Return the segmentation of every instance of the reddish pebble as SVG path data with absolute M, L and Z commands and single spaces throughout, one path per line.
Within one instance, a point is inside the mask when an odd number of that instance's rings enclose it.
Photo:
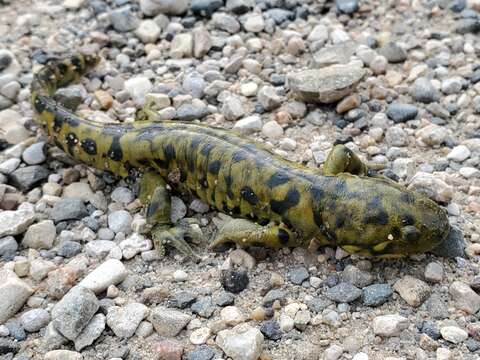
M 164 339 L 159 341 L 154 342 L 152 347 L 154 351 L 157 355 L 157 360 L 181 360 L 183 352 L 183 345 L 179 342 L 174 340 Z

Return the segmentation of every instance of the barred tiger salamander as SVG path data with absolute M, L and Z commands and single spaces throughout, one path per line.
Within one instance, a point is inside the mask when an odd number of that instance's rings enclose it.
M 190 122 L 170 121 L 136 121 L 132 123 L 101 124 L 83 119 L 54 101 L 52 96 L 56 89 L 77 80 L 98 62 L 98 57 L 89 55 L 77 55 L 67 59 L 53 62 L 43 67 L 34 77 L 31 88 L 31 102 L 41 124 L 45 127 L 50 139 L 61 149 L 77 160 L 98 169 L 109 171 L 123 177 L 139 172 L 139 198 L 146 206 L 147 223 L 152 224 L 152 237 L 157 247 L 169 243 L 185 253 L 192 255 L 192 251 L 185 239 L 190 235 L 188 226 L 170 223 L 170 195 L 166 185 L 183 193 L 193 194 L 217 210 L 233 215 L 236 219 L 226 223 L 218 232 L 212 247 L 229 241 L 242 245 L 257 245 L 271 247 L 309 247 L 313 238 L 318 245 L 341 246 L 346 252 L 385 257 L 397 257 L 430 250 L 447 238 L 450 227 L 445 211 L 434 202 L 420 194 L 408 190 L 393 181 L 371 173 L 358 157 L 343 145 L 336 145 L 327 158 L 322 172 L 282 158 L 261 145 L 231 131 Z M 144 112 L 151 119 L 155 113 L 147 107 Z

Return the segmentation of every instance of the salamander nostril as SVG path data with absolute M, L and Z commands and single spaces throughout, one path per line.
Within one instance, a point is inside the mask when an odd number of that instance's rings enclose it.
M 409 225 L 402 228 L 403 236 L 403 237 L 406 242 L 411 243 L 415 242 L 419 240 L 421 234 L 420 230 L 413 226 Z

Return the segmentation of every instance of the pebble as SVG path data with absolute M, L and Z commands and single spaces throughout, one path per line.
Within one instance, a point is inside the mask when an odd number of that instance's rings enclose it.
M 373 275 L 368 272 L 360 270 L 356 266 L 352 265 L 348 265 L 342 273 L 342 280 L 359 288 L 363 288 L 369 285 L 373 282 Z
M 469 285 L 463 282 L 459 281 L 455 281 L 450 285 L 449 292 L 454 302 L 454 305 L 456 308 L 466 312 L 469 314 L 475 314 L 480 308 L 480 295 L 473 291 Z
M 67 220 L 74 220 L 81 219 L 89 214 L 88 213 L 83 201 L 77 198 L 66 198 L 62 199 L 55 203 L 50 215 L 51 215 L 52 220 L 56 223 Z
M 3 323 L 11 317 L 16 314 L 17 311 L 21 309 L 24 304 L 33 293 L 34 291 L 27 283 L 22 280 L 13 272 L 9 270 L 0 270 L 0 323 Z
M 227 306 L 221 310 L 220 315 L 221 318 L 224 323 L 229 326 L 234 326 L 244 322 L 246 319 L 245 315 L 240 311 L 240 309 L 234 306 Z
M 404 62 L 407 58 L 407 52 L 395 42 L 389 42 L 383 46 L 379 51 L 381 55 L 382 55 L 391 63 L 399 63 Z
M 228 356 L 234 360 L 257 360 L 262 354 L 264 338 L 261 332 L 257 329 L 247 324 L 242 324 L 232 328 L 234 329 L 223 330 L 218 333 L 216 339 L 216 343 L 224 352 Z
M 364 287 L 362 291 L 362 301 L 365 306 L 370 306 L 374 307 L 379 306 L 386 302 L 392 296 L 393 292 L 392 287 L 388 284 L 375 284 Z
M 226 270 L 222 271 L 220 281 L 224 289 L 232 293 L 237 294 L 244 290 L 248 286 L 249 282 L 248 274 L 246 270 L 241 269 L 237 270 Z
M 417 307 L 421 305 L 428 297 L 430 294 L 431 290 L 428 284 L 427 284 L 421 280 L 408 275 L 396 281 L 393 287 L 399 294 L 410 306 Z
M 27 230 L 23 238 L 22 243 L 23 247 L 27 248 L 38 249 L 50 249 L 53 245 L 53 243 L 56 237 L 56 229 L 53 221 L 49 220 L 44 220 L 36 224 L 31 225 Z
M 18 248 L 18 244 L 14 237 L 12 236 L 5 236 L 7 237 L 0 238 L 0 257 L 4 260 L 10 260 L 14 257 L 17 252 Z
M 83 360 L 83 356 L 79 353 L 74 351 L 66 350 L 54 350 L 47 352 L 44 357 L 44 360 Z
M 4 211 L 0 212 L 0 238 L 11 235 L 14 236 L 22 234 L 33 222 L 35 218 L 35 214 L 31 205 L 31 204 L 26 203 L 21 205 L 17 210 L 11 211 L 13 210 Z
M 193 331 L 190 336 L 189 339 L 192 344 L 197 345 L 205 344 L 210 337 L 212 333 L 210 328 L 206 327 L 202 327 Z
M 225 13 L 219 12 L 215 12 L 212 17 L 212 23 L 214 27 L 220 30 L 223 30 L 232 34 L 238 33 L 240 29 L 240 24 L 236 19 L 236 18 Z
M 94 315 L 90 321 L 85 327 L 79 335 L 74 339 L 75 348 L 78 352 L 89 346 L 102 334 L 105 328 L 106 318 L 104 314 L 99 313 L 99 314 Z
M 436 360 L 450 360 L 452 359 L 450 350 L 446 348 L 438 348 L 436 351 Z
M 189 292 L 185 291 L 181 291 L 181 292 L 176 293 L 172 301 L 172 304 L 176 307 L 182 309 L 184 309 L 192 305 L 196 300 L 196 296 L 193 294 Z
M 137 77 L 132 77 L 125 81 L 125 89 L 130 95 L 133 100 L 138 104 L 144 104 L 146 96 L 151 90 L 153 85 L 152 84 L 148 77 L 142 76 L 135 76 Z
M 184 349 L 183 350 L 183 345 L 179 342 L 175 340 L 166 339 L 162 339 L 152 344 L 153 349 L 156 353 L 155 358 L 167 360 L 181 360 Z
M 188 10 L 190 1 L 186 0 L 140 0 L 140 7 L 143 13 L 148 16 L 155 16 L 159 14 L 176 15 L 180 15 L 184 13 Z
M 148 251 L 152 249 L 153 245 L 151 240 L 147 239 L 142 235 L 134 233 L 125 240 L 119 243 L 118 247 L 119 246 L 122 252 L 123 259 L 131 259 L 142 252 Z
M 462 162 L 469 158 L 471 154 L 470 150 L 466 146 L 462 145 L 457 145 L 459 146 L 454 147 L 447 156 L 447 159 L 457 162 Z
M 221 110 L 223 115 L 224 115 L 226 120 L 233 121 L 237 120 L 245 115 L 245 109 L 243 104 L 240 98 L 232 95 L 232 96 L 227 97 L 223 103 L 222 108 Z
M 65 337 L 70 340 L 74 340 L 82 331 L 89 322 L 98 309 L 99 305 L 98 300 L 92 291 L 80 285 L 72 288 L 53 308 L 51 314 L 54 327 L 58 331 Z
M 46 159 L 45 153 L 44 152 L 45 142 L 40 142 L 33 144 L 26 148 L 22 155 L 23 161 L 29 165 L 35 165 L 43 163 Z
M 133 336 L 140 322 L 148 316 L 149 310 L 147 306 L 139 303 L 131 303 L 122 307 L 114 306 L 109 308 L 106 319 L 108 325 L 117 337 L 127 339 Z
M 109 13 L 109 18 L 112 25 L 116 31 L 121 32 L 126 32 L 131 31 L 136 29 L 139 25 L 140 20 L 139 19 L 133 10 L 131 6 L 124 6 L 114 10 Z
M 160 336 L 171 337 L 177 336 L 187 325 L 190 322 L 191 318 L 190 316 L 184 313 L 174 309 L 170 309 L 162 306 L 158 306 L 152 310 L 149 320 L 152 324 L 157 332 Z
M 11 158 L 0 163 L 0 173 L 5 175 L 9 175 L 10 174 L 17 169 L 21 162 L 21 160 L 17 158 Z
M 116 202 L 124 204 L 128 204 L 132 202 L 135 198 L 131 190 L 125 187 L 117 187 L 112 191 L 111 195 L 111 199 Z
M 113 212 L 108 215 L 108 225 L 111 230 L 116 233 L 122 233 L 126 234 L 130 233 L 131 229 L 131 224 L 133 219 L 129 212 L 125 210 L 118 210 Z
M 104 291 L 111 285 L 116 285 L 120 283 L 125 279 L 127 275 L 127 271 L 125 267 L 122 262 L 116 259 L 108 259 L 88 274 L 79 284 L 79 286 L 89 289 L 95 293 L 98 294 Z
M 202 317 L 206 318 L 210 318 L 213 314 L 216 308 L 210 296 L 206 296 L 197 300 L 196 302 L 192 304 L 191 309 L 192 311 Z
M 265 110 L 270 111 L 280 106 L 282 101 L 282 99 L 277 93 L 274 87 L 270 86 L 262 86 L 258 92 L 257 96 L 258 100 Z
M 373 330 L 375 334 L 383 337 L 387 337 L 398 336 L 404 330 L 408 328 L 409 324 L 409 320 L 406 318 L 397 314 L 378 316 L 373 319 Z
M 261 333 L 268 339 L 273 340 L 278 340 L 282 338 L 283 333 L 278 322 L 273 320 L 269 320 L 263 322 L 260 328 Z
M 248 32 L 257 33 L 262 32 L 265 28 L 265 22 L 263 16 L 260 14 L 250 14 L 247 18 L 243 24 L 243 26 Z
M 172 41 L 170 47 L 170 56 L 174 59 L 180 59 L 184 57 L 191 57 L 193 50 L 193 38 L 191 34 L 177 34 Z
M 135 31 L 136 36 L 144 43 L 155 43 L 161 33 L 161 29 L 154 20 L 147 19 L 140 22 L 139 26 Z
M 278 139 L 283 136 L 284 132 L 283 128 L 274 120 L 272 120 L 265 123 L 262 128 L 262 134 L 266 136 L 271 139 Z
M 436 175 L 419 171 L 411 178 L 409 186 L 408 184 L 408 189 L 421 193 L 434 200 L 438 202 L 445 203 L 450 202 L 453 196 L 453 188 L 442 180 L 437 177 Z
M 24 329 L 29 332 L 36 332 L 47 326 L 50 321 L 50 315 L 48 311 L 44 309 L 38 308 L 40 309 L 33 309 L 26 312 L 22 314 L 20 318 L 21 324 Z
M 326 348 L 324 352 L 324 360 L 338 360 L 342 355 L 344 351 L 344 350 L 341 346 L 334 344 Z
M 426 280 L 433 283 L 437 283 L 442 281 L 443 279 L 444 271 L 443 266 L 441 263 L 437 262 L 431 262 L 429 263 L 428 263 L 425 269 L 424 276 Z
M 448 95 L 455 94 L 459 93 L 462 89 L 463 84 L 463 80 L 461 77 L 457 76 L 455 77 L 447 78 L 442 81 L 441 90 L 444 94 Z
M 424 77 L 419 77 L 421 78 L 416 79 L 412 86 L 410 88 L 410 94 L 416 101 L 427 104 L 438 101 L 440 97 L 439 93 L 432 83 L 429 79 Z
M 440 332 L 443 338 L 448 341 L 452 343 L 457 344 L 467 340 L 468 336 L 468 333 L 464 330 L 458 327 L 454 326 L 446 326 L 441 328 L 440 327 Z
M 365 70 L 358 67 L 346 65 L 333 65 L 320 69 L 306 70 L 287 74 L 287 86 L 300 101 L 311 102 L 330 103 L 338 101 L 352 93 L 365 74 Z
M 10 174 L 10 184 L 23 191 L 28 191 L 34 188 L 47 179 L 50 173 L 45 167 L 38 165 L 33 165 L 31 166 L 21 167 L 17 169 Z
M 389 105 L 386 113 L 389 119 L 393 120 L 395 123 L 399 123 L 408 121 L 413 119 L 417 116 L 418 112 L 418 108 L 414 105 L 398 103 L 393 103 Z
M 345 282 L 343 282 L 328 289 L 325 295 L 329 299 L 336 302 L 341 303 L 349 303 L 354 301 L 362 295 L 362 291 L 353 285 Z

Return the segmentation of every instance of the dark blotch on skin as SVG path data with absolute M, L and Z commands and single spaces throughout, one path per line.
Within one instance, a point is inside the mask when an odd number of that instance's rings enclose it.
M 168 169 L 168 162 L 164 160 L 157 158 L 155 158 L 154 161 L 157 166 L 162 169 Z
M 367 211 L 371 212 L 375 212 L 378 209 L 382 207 L 382 204 L 380 196 L 376 195 L 375 195 L 370 202 L 367 203 Z
M 45 110 L 47 106 L 45 102 L 43 97 L 39 95 L 35 98 L 34 107 L 35 105 L 35 110 L 40 114 Z
M 79 73 L 82 72 L 83 68 L 83 63 L 81 59 L 77 56 L 76 56 L 71 59 L 71 61 L 72 63 L 75 68 L 74 70 Z
M 56 138 L 53 139 L 53 140 L 56 146 L 63 150 L 64 148 L 62 143 Z
M 214 145 L 208 143 L 204 145 L 201 150 L 201 154 L 205 156 L 206 157 L 208 157 L 211 151 L 214 147 Z
M 59 63 L 57 66 L 58 69 L 61 75 L 63 76 L 68 73 L 69 68 L 67 64 L 63 63 Z
M 280 242 L 283 246 L 287 245 L 289 242 L 290 237 L 287 231 L 283 229 L 280 228 L 278 231 L 278 235 L 277 235 Z
M 403 216 L 402 220 L 404 225 L 414 225 L 415 221 L 413 216 L 409 214 L 407 214 Z
M 408 192 L 402 192 L 400 195 L 400 200 L 406 203 L 407 204 L 414 204 L 415 200 L 414 195 Z
M 174 160 L 176 155 L 174 146 L 171 144 L 166 144 L 164 147 L 165 160 L 169 163 L 173 160 Z
M 367 224 L 372 224 L 387 225 L 389 221 L 389 217 L 387 212 L 383 210 L 378 210 L 377 212 L 372 215 L 367 215 L 364 219 L 364 223 Z
M 237 151 L 233 153 L 232 158 L 232 162 L 234 163 L 239 162 L 246 159 L 247 157 L 246 153 L 242 151 Z
M 258 198 L 253 190 L 253 189 L 248 186 L 246 186 L 242 188 L 240 193 L 242 198 L 243 199 L 247 201 L 250 205 L 255 205 L 259 202 Z
M 293 188 L 289 189 L 286 195 L 284 200 L 271 200 L 270 202 L 271 210 L 278 214 L 283 214 L 289 210 L 291 208 L 295 206 L 299 203 L 300 199 L 300 194 L 296 189 Z
M 120 137 L 118 136 L 114 136 L 109 150 L 107 154 L 109 158 L 115 161 L 121 161 L 123 157 L 123 152 L 120 143 Z
M 289 180 L 289 178 L 285 173 L 281 172 L 277 172 L 273 174 L 267 182 L 266 184 L 269 188 L 273 188 L 280 185 L 287 183 Z
M 82 148 L 87 154 L 92 155 L 96 155 L 97 153 L 97 148 L 96 143 L 93 139 L 89 138 L 87 138 L 81 141 L 81 146 Z
M 345 218 L 343 215 L 337 215 L 335 225 L 336 228 L 338 229 L 342 228 L 345 224 L 346 219 Z
M 232 176 L 228 175 L 226 176 L 225 177 L 225 181 L 226 185 L 227 195 L 230 199 L 233 199 L 235 196 L 232 191 L 231 187 L 233 182 L 233 180 Z
M 208 168 L 208 172 L 212 174 L 213 175 L 218 175 L 220 169 L 222 164 L 221 161 L 217 160 L 213 160 L 215 161 L 210 162 Z
M 311 190 L 312 197 L 314 202 L 318 205 L 319 203 L 323 202 L 325 194 L 324 190 L 318 187 L 312 187 Z

